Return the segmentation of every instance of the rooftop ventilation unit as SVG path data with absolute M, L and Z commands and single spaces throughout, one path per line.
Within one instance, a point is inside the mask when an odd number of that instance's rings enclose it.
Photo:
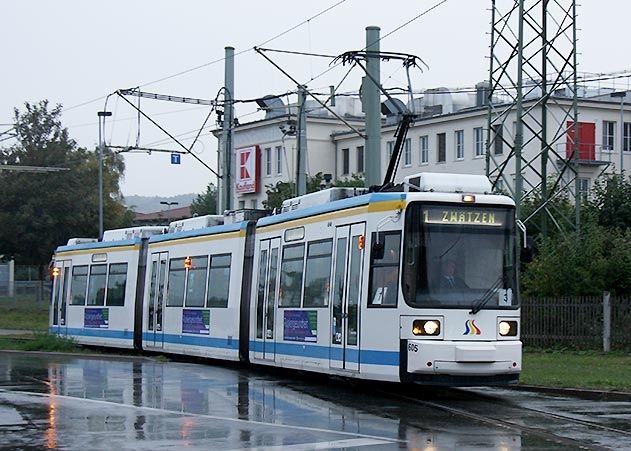
M 232 224 L 239 223 L 245 221 L 255 221 L 263 217 L 270 215 L 270 211 L 266 210 L 256 209 L 242 209 L 238 210 L 228 210 L 224 212 L 224 224 Z
M 262 98 L 256 100 L 257 105 L 263 110 L 265 111 L 265 119 L 276 118 L 288 114 L 287 109 L 283 102 L 280 98 L 276 96 L 269 95 Z
M 349 198 L 364 194 L 368 192 L 368 188 L 354 188 L 336 187 L 319 191 L 283 201 L 281 208 L 281 213 L 304 209 L 310 207 L 322 205 L 338 200 Z
M 136 227 L 108 230 L 103 233 L 103 242 L 125 240 L 137 238 L 146 238 L 154 235 L 158 235 L 162 234 L 166 231 L 166 227 L 162 226 L 138 226 L 140 227 Z
M 488 178 L 483 175 L 463 174 L 441 173 L 434 173 L 427 172 L 411 175 L 404 178 L 404 191 L 409 192 L 432 192 L 455 193 L 488 194 L 492 193 L 492 186 Z
M 171 233 L 195 230 L 218 225 L 222 225 L 224 222 L 224 215 L 205 215 L 192 218 L 174 221 L 169 224 L 168 232 Z
M 67 243 L 68 246 L 75 245 L 90 243 L 98 242 L 98 238 L 70 238 Z

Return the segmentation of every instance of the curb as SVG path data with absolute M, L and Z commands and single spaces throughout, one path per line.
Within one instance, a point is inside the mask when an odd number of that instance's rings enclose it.
M 105 360 L 132 360 L 155 361 L 156 359 L 151 357 L 140 355 L 124 355 L 100 354 L 77 352 L 73 353 L 67 352 L 56 352 L 34 351 L 8 350 L 0 350 L 0 353 L 28 355 L 50 357 L 50 356 L 65 357 L 82 357 Z
M 556 395 L 569 396 L 590 400 L 609 401 L 631 401 L 631 393 L 627 392 L 620 392 L 586 389 L 564 388 L 525 385 L 509 386 L 507 388 L 511 390 L 533 392 Z

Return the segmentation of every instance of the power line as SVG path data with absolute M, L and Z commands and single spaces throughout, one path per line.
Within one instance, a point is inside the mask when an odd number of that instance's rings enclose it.
M 235 53 L 234 56 L 237 56 L 247 52 L 253 51 L 256 47 L 260 47 L 289 33 L 294 30 L 326 13 L 347 1 L 348 0 L 341 0 L 334 4 L 292 27 L 274 36 L 259 44 Z M 144 87 L 186 74 L 205 67 L 224 61 L 226 57 L 224 57 L 196 66 L 162 78 L 139 85 L 139 87 Z

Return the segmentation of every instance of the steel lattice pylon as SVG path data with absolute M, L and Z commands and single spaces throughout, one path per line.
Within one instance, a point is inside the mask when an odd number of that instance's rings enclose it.
M 486 171 L 494 186 L 503 185 L 516 201 L 518 217 L 526 222 L 532 218 L 523 216 L 522 203 L 529 196 L 541 197 L 541 206 L 534 212 L 545 211 L 544 219 L 537 225 L 545 235 L 548 219 L 561 230 L 571 230 L 580 226 L 580 202 L 575 202 L 578 185 L 578 154 L 575 140 L 578 116 L 577 99 L 576 0 L 492 0 L 491 40 L 486 161 Z M 550 201 L 558 196 L 567 196 L 575 205 L 575 215 L 555 210 L 555 204 Z

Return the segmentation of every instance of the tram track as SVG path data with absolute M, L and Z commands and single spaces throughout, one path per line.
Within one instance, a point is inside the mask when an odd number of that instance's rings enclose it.
M 586 443 L 584 439 L 574 438 L 563 435 L 550 430 L 523 424 L 524 417 L 520 414 L 526 411 L 536 415 L 582 428 L 586 428 L 591 431 L 596 430 L 610 434 L 615 434 L 618 439 L 623 437 L 626 444 L 631 436 L 631 432 L 624 430 L 560 414 L 552 413 L 545 410 L 515 404 L 502 398 L 497 398 L 489 395 L 469 392 L 459 389 L 451 390 L 451 392 L 457 391 L 461 402 L 463 397 L 470 401 L 478 403 L 478 409 L 482 409 L 482 403 L 489 403 L 489 412 L 496 411 L 499 406 L 504 411 L 509 410 L 518 411 L 510 418 L 499 418 L 495 415 L 484 414 L 456 406 L 451 403 L 422 399 L 413 396 L 401 394 L 396 391 L 378 390 L 380 394 L 429 408 L 438 409 L 444 412 L 498 428 L 502 428 L 520 433 L 530 434 L 563 446 L 571 447 L 576 449 L 595 450 L 603 450 L 612 448 L 596 442 Z M 567 432 L 567 428 L 562 429 Z

